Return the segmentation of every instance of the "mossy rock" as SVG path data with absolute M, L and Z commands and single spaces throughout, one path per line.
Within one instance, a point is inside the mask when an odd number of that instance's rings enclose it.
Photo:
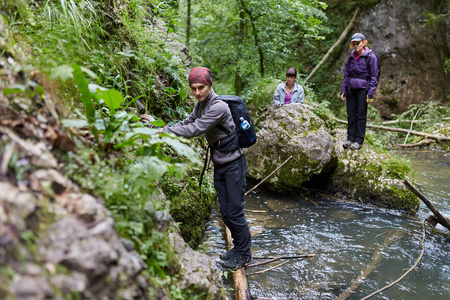
M 301 188 L 302 184 L 314 175 L 328 172 L 333 169 L 337 161 L 334 152 L 334 146 L 332 138 L 323 121 L 313 113 L 312 107 L 306 105 L 293 103 L 278 109 L 268 108 L 265 114 L 265 120 L 259 124 L 257 135 L 257 143 L 252 147 L 245 150 L 248 163 L 248 176 L 253 179 L 261 180 L 270 174 L 291 156 L 284 166 L 266 181 L 266 186 L 270 189 L 278 191 L 291 191 Z
M 197 169 L 191 169 L 188 173 L 180 182 L 176 183 L 168 182 L 164 183 L 163 188 L 167 198 L 170 202 L 170 212 L 174 220 L 180 224 L 180 229 L 182 237 L 190 246 L 194 248 L 198 246 L 205 231 L 205 225 L 210 215 L 215 202 L 216 196 L 211 178 L 205 175 L 203 179 L 202 187 L 200 193 L 199 180 L 201 170 Z

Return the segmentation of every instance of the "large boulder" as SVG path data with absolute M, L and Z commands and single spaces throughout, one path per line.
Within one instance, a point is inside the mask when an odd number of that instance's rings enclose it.
M 329 131 L 323 118 L 329 121 L 334 117 L 324 113 L 316 104 L 309 105 L 303 104 L 290 104 L 279 109 L 274 109 L 270 103 L 264 108 L 249 103 L 249 107 L 257 125 L 257 143 L 252 147 L 245 150 L 248 166 L 248 177 L 260 181 L 269 175 L 292 155 L 291 159 L 265 182 L 265 188 L 281 193 L 296 191 L 305 186 L 321 193 L 366 204 L 369 203 L 377 206 L 402 210 L 413 214 L 419 209 L 419 199 L 403 185 L 402 178 L 413 175 L 410 164 L 392 156 L 388 153 L 377 151 L 367 141 L 359 151 L 344 150 L 342 145 L 346 138 L 346 130 L 338 128 Z M 322 112 L 322 118 L 316 115 L 315 111 Z
M 260 180 L 267 176 L 287 159 L 293 157 L 282 168 L 267 181 L 267 186 L 274 190 L 293 190 L 297 189 L 314 174 L 320 174 L 332 171 L 337 162 L 333 140 L 323 120 L 314 114 L 311 106 L 294 103 L 275 110 L 269 109 L 265 115 L 265 120 L 258 124 L 257 142 L 253 147 L 246 149 L 245 153 L 248 163 L 248 175 L 252 178 Z
M 365 204 L 369 203 L 381 207 L 401 210 L 411 214 L 417 213 L 419 206 L 419 199 L 404 186 L 402 178 L 413 175 L 412 169 L 410 164 L 388 153 L 378 153 L 371 147 L 366 144 L 358 151 L 346 150 L 341 146 L 346 139 L 346 131 L 342 129 L 337 129 L 334 133 L 335 148 L 338 159 L 338 163 L 335 169 L 330 176 L 320 177 L 320 181 L 313 184 L 319 185 L 321 191 L 343 198 L 350 199 Z

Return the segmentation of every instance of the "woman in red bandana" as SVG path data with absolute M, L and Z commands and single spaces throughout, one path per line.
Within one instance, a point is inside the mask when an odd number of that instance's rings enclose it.
M 220 211 L 224 222 L 230 230 L 235 248 L 220 255 L 226 268 L 236 270 L 251 261 L 251 237 L 249 227 L 244 212 L 244 195 L 246 183 L 247 163 L 241 148 L 231 152 L 223 152 L 211 147 L 211 159 L 214 164 L 214 183 L 220 205 Z M 197 101 L 193 111 L 187 118 L 172 126 L 163 128 L 163 132 L 170 132 L 188 138 L 204 135 L 209 145 L 213 146 L 217 141 L 228 137 L 227 132 L 234 132 L 236 128 L 228 104 L 218 99 L 212 88 L 212 82 L 210 69 L 202 67 L 197 67 L 192 69 L 189 76 L 189 83 L 191 90 Z

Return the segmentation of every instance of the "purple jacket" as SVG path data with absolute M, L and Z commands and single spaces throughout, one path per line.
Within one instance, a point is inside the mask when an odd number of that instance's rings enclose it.
M 370 71 L 367 69 L 365 60 L 368 55 L 373 51 L 366 47 L 364 53 L 357 59 L 355 58 L 354 53 L 355 52 L 353 49 L 346 63 L 345 68 L 341 89 L 341 93 L 347 93 L 347 83 L 351 89 L 366 89 L 368 84 L 369 84 L 367 95 L 373 96 L 378 83 L 378 70 L 377 59 L 375 55 L 371 55 L 370 60 Z

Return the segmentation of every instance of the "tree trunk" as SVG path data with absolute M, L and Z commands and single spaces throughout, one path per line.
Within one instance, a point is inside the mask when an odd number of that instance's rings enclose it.
M 337 41 L 329 50 L 319 63 L 308 76 L 303 82 L 304 86 L 308 81 L 315 73 L 325 62 L 334 50 L 335 48 L 339 46 L 346 37 L 350 30 L 353 26 L 353 23 L 357 14 L 358 10 L 358 8 L 357 8 L 354 13 L 353 17 L 345 29 L 341 34 L 340 38 Z
M 188 0 L 187 3 L 187 18 L 186 35 L 186 46 L 189 47 L 190 37 L 191 18 L 191 0 Z
M 263 77 L 265 72 L 264 67 L 264 54 L 260 45 L 259 40 L 258 32 L 255 23 L 256 20 L 252 14 L 252 11 L 247 8 L 245 2 L 241 0 L 240 1 L 244 10 L 247 14 L 249 17 L 252 26 L 254 39 L 255 45 L 257 47 L 259 55 L 260 65 L 260 72 L 262 77 Z
M 236 57 L 236 61 L 235 80 L 234 86 L 235 92 L 236 97 L 240 94 L 241 90 L 240 66 L 240 60 L 242 56 L 242 45 L 244 41 L 245 27 L 244 17 L 245 12 L 241 9 L 240 10 L 240 19 L 238 37 L 238 41 Z

